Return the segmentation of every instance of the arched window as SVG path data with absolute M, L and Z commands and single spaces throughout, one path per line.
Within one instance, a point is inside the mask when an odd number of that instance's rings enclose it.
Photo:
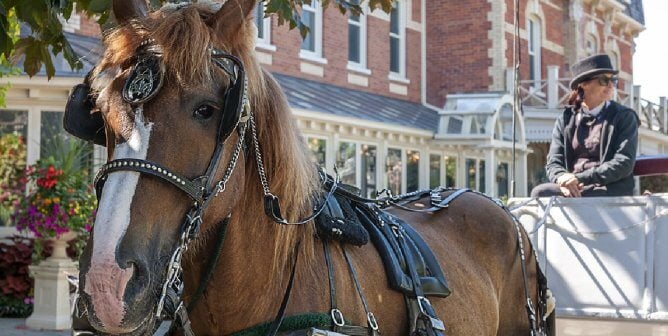
M 585 46 L 586 56 L 590 56 L 594 55 L 598 53 L 598 42 L 596 37 L 594 34 L 588 33 L 585 38 Z
M 620 70 L 621 66 L 619 59 L 620 61 L 620 59 L 616 51 L 611 51 L 608 53 L 611 60 L 612 65 L 614 69 L 619 70 Z
M 539 19 L 534 17 L 530 17 L 527 24 L 527 29 L 529 64 L 529 78 L 534 82 L 534 86 L 539 87 L 542 76 L 541 75 L 541 51 L 542 47 L 541 42 L 542 38 L 541 27 L 541 23 Z

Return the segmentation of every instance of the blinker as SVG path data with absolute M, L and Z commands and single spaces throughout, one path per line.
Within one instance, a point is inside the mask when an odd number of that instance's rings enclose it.
M 63 127 L 69 133 L 84 140 L 91 141 L 98 145 L 105 146 L 106 142 L 104 123 L 100 112 L 92 112 L 94 105 L 94 98 L 90 96 L 90 86 L 86 83 L 79 84 L 74 87 L 69 97 L 65 108 L 65 112 L 63 118 Z

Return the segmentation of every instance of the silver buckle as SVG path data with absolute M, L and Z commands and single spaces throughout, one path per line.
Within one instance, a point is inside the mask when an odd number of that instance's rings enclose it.
M 331 316 L 334 324 L 340 327 L 345 325 L 345 321 L 342 312 L 338 309 L 332 309 L 330 313 Z
M 373 313 L 372 312 L 368 312 L 367 315 L 367 319 L 370 328 L 376 331 L 379 329 L 377 321 Z

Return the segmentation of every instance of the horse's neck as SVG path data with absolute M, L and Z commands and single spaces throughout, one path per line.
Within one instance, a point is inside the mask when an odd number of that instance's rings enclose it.
M 207 324 L 209 329 L 227 332 L 242 329 L 272 320 L 278 310 L 286 289 L 294 259 L 282 260 L 285 256 L 281 249 L 286 247 L 296 252 L 295 246 L 278 246 L 285 243 L 285 230 L 300 229 L 296 227 L 282 227 L 277 224 L 263 220 L 257 221 L 249 221 L 245 219 L 258 217 L 257 213 L 235 215 L 229 223 L 219 261 L 203 296 L 193 315 L 194 322 L 203 317 L 194 315 L 214 316 L 198 322 Z M 217 253 L 216 248 L 218 231 L 212 230 L 202 242 L 203 245 L 198 248 L 198 255 L 189 260 L 186 287 L 191 297 L 207 272 L 206 267 L 209 259 Z M 314 260 L 312 254 L 305 251 L 313 251 L 314 238 L 310 237 L 301 237 L 296 286 L 300 287 L 308 284 Z

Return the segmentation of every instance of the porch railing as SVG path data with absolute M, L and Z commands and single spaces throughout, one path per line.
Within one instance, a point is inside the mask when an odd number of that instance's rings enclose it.
M 524 80 L 520 81 L 520 94 L 523 105 L 535 108 L 558 109 L 567 104 L 568 99 L 571 91 L 569 87 L 570 78 L 559 78 L 558 74 L 559 70 L 558 66 L 547 66 L 547 79 L 537 81 L 531 80 Z M 641 127 L 665 134 L 668 134 L 668 101 L 665 97 L 661 97 L 659 104 L 642 98 L 640 86 L 627 83 L 626 87 L 617 89 L 614 99 L 619 103 L 634 109 L 640 118 L 641 123 Z M 513 69 L 507 69 L 506 74 L 506 88 L 508 92 L 512 92 L 513 82 Z

